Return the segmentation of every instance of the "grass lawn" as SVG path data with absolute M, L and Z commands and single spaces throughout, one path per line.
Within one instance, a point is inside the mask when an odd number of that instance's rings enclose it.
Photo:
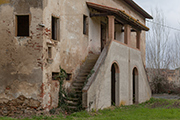
M 58 116 L 53 116 L 49 117 L 45 116 L 37 116 L 31 118 L 33 119 L 30 119 L 26 118 L 22 120 L 43 120 L 41 119 L 48 120 L 60 120 L 64 119 L 71 120 L 180 120 L 180 100 L 173 100 L 157 99 L 151 98 L 151 100 L 141 104 L 137 105 L 126 106 L 118 107 L 111 107 L 107 109 L 97 111 L 87 112 L 85 111 L 74 113 L 68 116 L 61 114 Z M 15 119 L 6 117 L 2 117 L 0 120 L 17 120 Z

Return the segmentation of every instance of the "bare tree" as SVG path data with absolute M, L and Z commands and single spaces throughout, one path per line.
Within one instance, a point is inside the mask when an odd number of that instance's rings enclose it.
M 171 63 L 171 67 L 174 68 L 179 68 L 180 66 L 180 48 L 179 50 L 180 46 L 180 33 L 178 32 L 176 33 L 175 33 L 173 41 L 171 42 L 171 46 L 174 46 L 170 48 L 172 48 L 172 50 L 173 62 Z
M 162 69 L 168 69 L 173 61 L 172 56 L 173 51 L 170 43 L 170 31 L 166 26 L 165 18 L 163 12 L 157 8 L 152 12 L 153 18 L 153 21 L 149 21 L 148 23 L 150 27 L 150 31 L 147 33 L 146 48 L 146 65 L 149 79 L 150 79 L 151 84 L 151 88 L 155 89 L 154 90 L 154 92 L 158 93 L 162 87 L 162 86 L 167 84 L 167 79 L 166 72 L 163 72 Z
M 170 39 L 169 34 L 170 36 L 170 30 L 166 27 L 165 26 L 166 24 L 164 15 L 162 11 L 157 8 L 155 10 L 155 14 L 153 11 L 152 13 L 154 20 L 150 22 L 149 21 L 150 26 L 150 30 L 147 34 L 146 49 L 147 53 L 146 54 L 147 67 L 149 68 L 153 68 L 158 69 L 163 68 L 165 69 L 170 67 L 171 59 L 172 55 L 172 51 L 170 43 Z

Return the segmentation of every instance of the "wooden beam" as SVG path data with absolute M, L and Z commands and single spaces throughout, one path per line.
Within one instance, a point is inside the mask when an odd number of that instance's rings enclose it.
M 136 32 L 136 30 L 132 29 L 131 28 L 131 32 Z M 124 29 L 122 29 L 121 32 L 124 32 Z
M 107 13 L 90 13 L 90 17 L 97 17 L 110 15 Z

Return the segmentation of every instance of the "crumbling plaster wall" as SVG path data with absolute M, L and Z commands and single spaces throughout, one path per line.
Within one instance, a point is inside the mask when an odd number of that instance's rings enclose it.
M 2 85 L 0 88 L 0 98 L 4 100 L 16 98 L 21 94 L 27 97 L 32 97 L 41 100 L 43 97 L 43 108 L 50 108 L 50 106 L 54 106 L 58 99 L 57 95 L 58 93 L 58 81 L 52 81 L 52 72 L 59 72 L 59 65 L 69 73 L 74 73 L 85 60 L 88 52 L 92 52 L 96 54 L 100 54 L 100 21 L 105 18 L 88 18 L 89 22 L 89 30 L 88 35 L 83 35 L 83 15 L 89 16 L 89 10 L 86 4 L 86 1 L 78 0 L 74 1 L 62 0 L 2 0 L 0 3 L 0 14 L 1 18 L 0 23 L 0 30 L 1 42 L 0 49 L 1 47 L 0 55 L 3 56 L 0 63 L 0 81 Z M 25 15 L 23 14 L 30 15 L 30 37 L 16 37 L 16 25 L 15 16 L 18 15 Z M 129 14 L 137 18 L 142 22 L 145 22 L 140 15 L 133 11 L 124 4 L 119 1 L 89 0 L 88 1 L 117 8 L 124 10 Z M 60 41 L 55 41 L 51 40 L 51 17 L 52 15 L 60 18 Z M 47 43 L 52 43 L 52 57 L 53 61 L 52 64 L 47 62 Z M 40 23 L 46 24 L 44 28 L 38 25 Z M 67 82 L 67 87 L 71 84 Z M 54 93 L 49 92 L 54 90 Z M 55 99 L 54 103 L 51 101 Z
M 49 85 L 52 81 L 52 72 L 59 72 L 59 66 L 61 65 L 62 68 L 68 73 L 74 74 L 73 73 L 86 57 L 88 52 L 88 37 L 87 35 L 83 35 L 83 14 L 88 14 L 87 11 L 83 10 L 87 7 L 82 7 L 82 3 L 82 2 L 63 0 L 53 0 L 53 2 L 50 0 L 44 0 L 43 2 L 44 6 L 43 17 L 43 24 L 45 25 L 44 30 L 43 39 L 44 37 L 43 46 L 43 54 L 45 59 L 43 59 L 43 63 L 44 68 L 43 75 L 43 82 L 45 86 L 43 98 L 43 107 L 47 107 L 51 106 L 50 100 L 51 102 L 52 96 L 50 90 L 53 86 Z M 59 23 L 60 23 L 58 27 L 60 32 L 59 31 L 60 36 L 59 40 L 52 40 L 51 37 L 51 27 L 52 19 L 51 21 L 52 16 L 59 18 Z M 47 62 L 48 54 L 47 52 L 48 48 L 48 44 L 51 44 L 52 50 L 52 58 L 53 62 L 51 63 Z M 69 81 L 65 83 L 66 88 L 70 86 L 70 82 Z M 59 98 L 58 97 L 58 94 L 57 94 L 55 99 Z M 85 1 L 84 3 L 83 5 L 85 5 Z
M 132 77 L 133 79 L 132 74 L 134 68 L 136 67 L 138 70 L 138 102 L 140 103 L 150 99 L 151 97 L 151 91 L 146 77 L 145 70 L 144 70 L 141 56 L 141 52 L 139 50 L 130 48 L 123 44 L 116 41 L 113 41 L 110 46 L 110 48 L 107 56 L 105 60 L 101 66 L 96 77 L 94 81 L 90 87 L 87 93 L 87 104 L 91 106 L 88 106 L 88 109 L 102 109 L 111 106 L 111 67 L 113 63 L 117 64 L 119 68 L 119 73 L 117 73 L 119 77 L 116 81 L 119 90 L 115 92 L 119 93 L 116 97 L 117 102 L 116 104 L 117 106 L 122 105 L 131 105 L 132 103 Z M 93 104 L 88 104 L 91 103 Z
M 59 65 L 69 73 L 74 73 L 75 71 L 85 59 L 89 51 L 98 54 L 100 53 L 100 24 L 102 20 L 104 20 L 105 19 L 101 17 L 91 18 L 89 17 L 89 13 L 90 11 L 86 4 L 86 1 L 78 0 L 74 1 L 62 0 L 54 0 L 53 2 L 48 0 L 44 0 L 44 2 L 43 23 L 45 24 L 44 32 L 45 31 L 44 37 L 45 39 L 43 45 L 47 46 L 47 42 L 52 43 L 54 44 L 52 52 L 53 54 L 53 62 L 52 64 L 48 64 L 46 65 L 48 70 L 44 73 L 44 77 L 46 73 L 57 72 L 59 71 Z M 140 15 L 131 8 L 124 3 L 124 2 L 116 0 L 112 1 L 96 0 L 89 0 L 87 1 L 92 2 L 120 9 L 125 11 L 125 12 L 138 19 L 143 23 L 145 22 L 142 16 Z M 52 15 L 58 17 L 60 20 L 60 41 L 54 42 L 56 41 L 51 40 L 51 17 Z M 89 24 L 89 28 L 88 35 L 84 35 L 83 32 L 83 15 L 84 15 L 88 16 Z M 144 40 L 142 37 L 142 48 L 143 56 L 145 56 L 145 47 Z M 44 47 L 44 53 L 47 57 L 47 48 L 48 47 Z
M 37 24 L 42 22 L 42 0 L 4 0 L 0 2 L 0 39 L 1 44 L 0 45 L 1 50 L 0 51 L 1 60 L 0 65 L 0 84 L 1 82 L 0 91 L 0 102 L 5 102 L 9 99 L 13 99 L 19 97 L 17 96 L 23 95 L 28 98 L 33 98 L 42 101 L 41 96 L 42 88 L 41 90 L 42 82 L 42 73 L 43 69 L 42 62 L 42 43 L 43 37 L 42 39 L 43 29 Z M 29 15 L 30 19 L 30 37 L 17 37 L 16 34 L 16 15 Z
M 101 43 L 100 39 L 101 31 L 100 25 L 101 21 L 107 23 L 108 19 L 104 17 L 100 17 L 90 18 L 89 14 L 91 10 L 87 6 L 85 0 L 78 0 L 74 1 L 64 0 L 43 0 L 43 22 L 42 22 L 45 26 L 43 29 L 43 40 L 44 38 L 43 45 L 43 81 L 44 87 L 43 102 L 44 100 L 43 106 L 46 107 L 50 106 L 51 97 L 51 93 L 49 92 L 52 87 L 50 83 L 52 82 L 52 72 L 59 72 L 59 65 L 69 73 L 73 74 L 75 76 L 80 66 L 85 60 L 88 53 L 100 54 L 101 50 Z M 136 18 L 138 18 L 141 22 L 145 22 L 143 18 L 138 13 L 133 11 L 129 8 L 123 3 L 119 1 L 115 1 L 93 0 L 87 0 L 91 2 L 117 8 L 124 10 L 129 14 Z M 59 18 L 59 32 L 60 36 L 59 41 L 51 40 L 51 17 L 53 16 Z M 88 35 L 83 35 L 83 15 L 88 16 L 88 26 L 89 28 Z M 53 63 L 47 63 L 48 53 L 48 45 L 46 44 L 51 44 L 52 48 L 52 57 Z M 66 88 L 68 88 L 72 81 L 66 81 L 65 84 Z M 142 46 L 146 46 L 143 43 Z M 108 26 L 107 31 L 108 33 Z M 108 40 L 108 34 L 107 37 Z

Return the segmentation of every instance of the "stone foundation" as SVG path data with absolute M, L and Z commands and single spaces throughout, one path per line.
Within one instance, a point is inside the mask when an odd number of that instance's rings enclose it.
M 31 98 L 27 98 L 21 95 L 22 96 L 20 96 L 16 99 L 10 100 L 6 103 L 0 103 L 0 116 L 16 116 L 24 114 L 32 115 L 36 115 L 39 111 L 42 111 L 41 103 L 37 100 Z

